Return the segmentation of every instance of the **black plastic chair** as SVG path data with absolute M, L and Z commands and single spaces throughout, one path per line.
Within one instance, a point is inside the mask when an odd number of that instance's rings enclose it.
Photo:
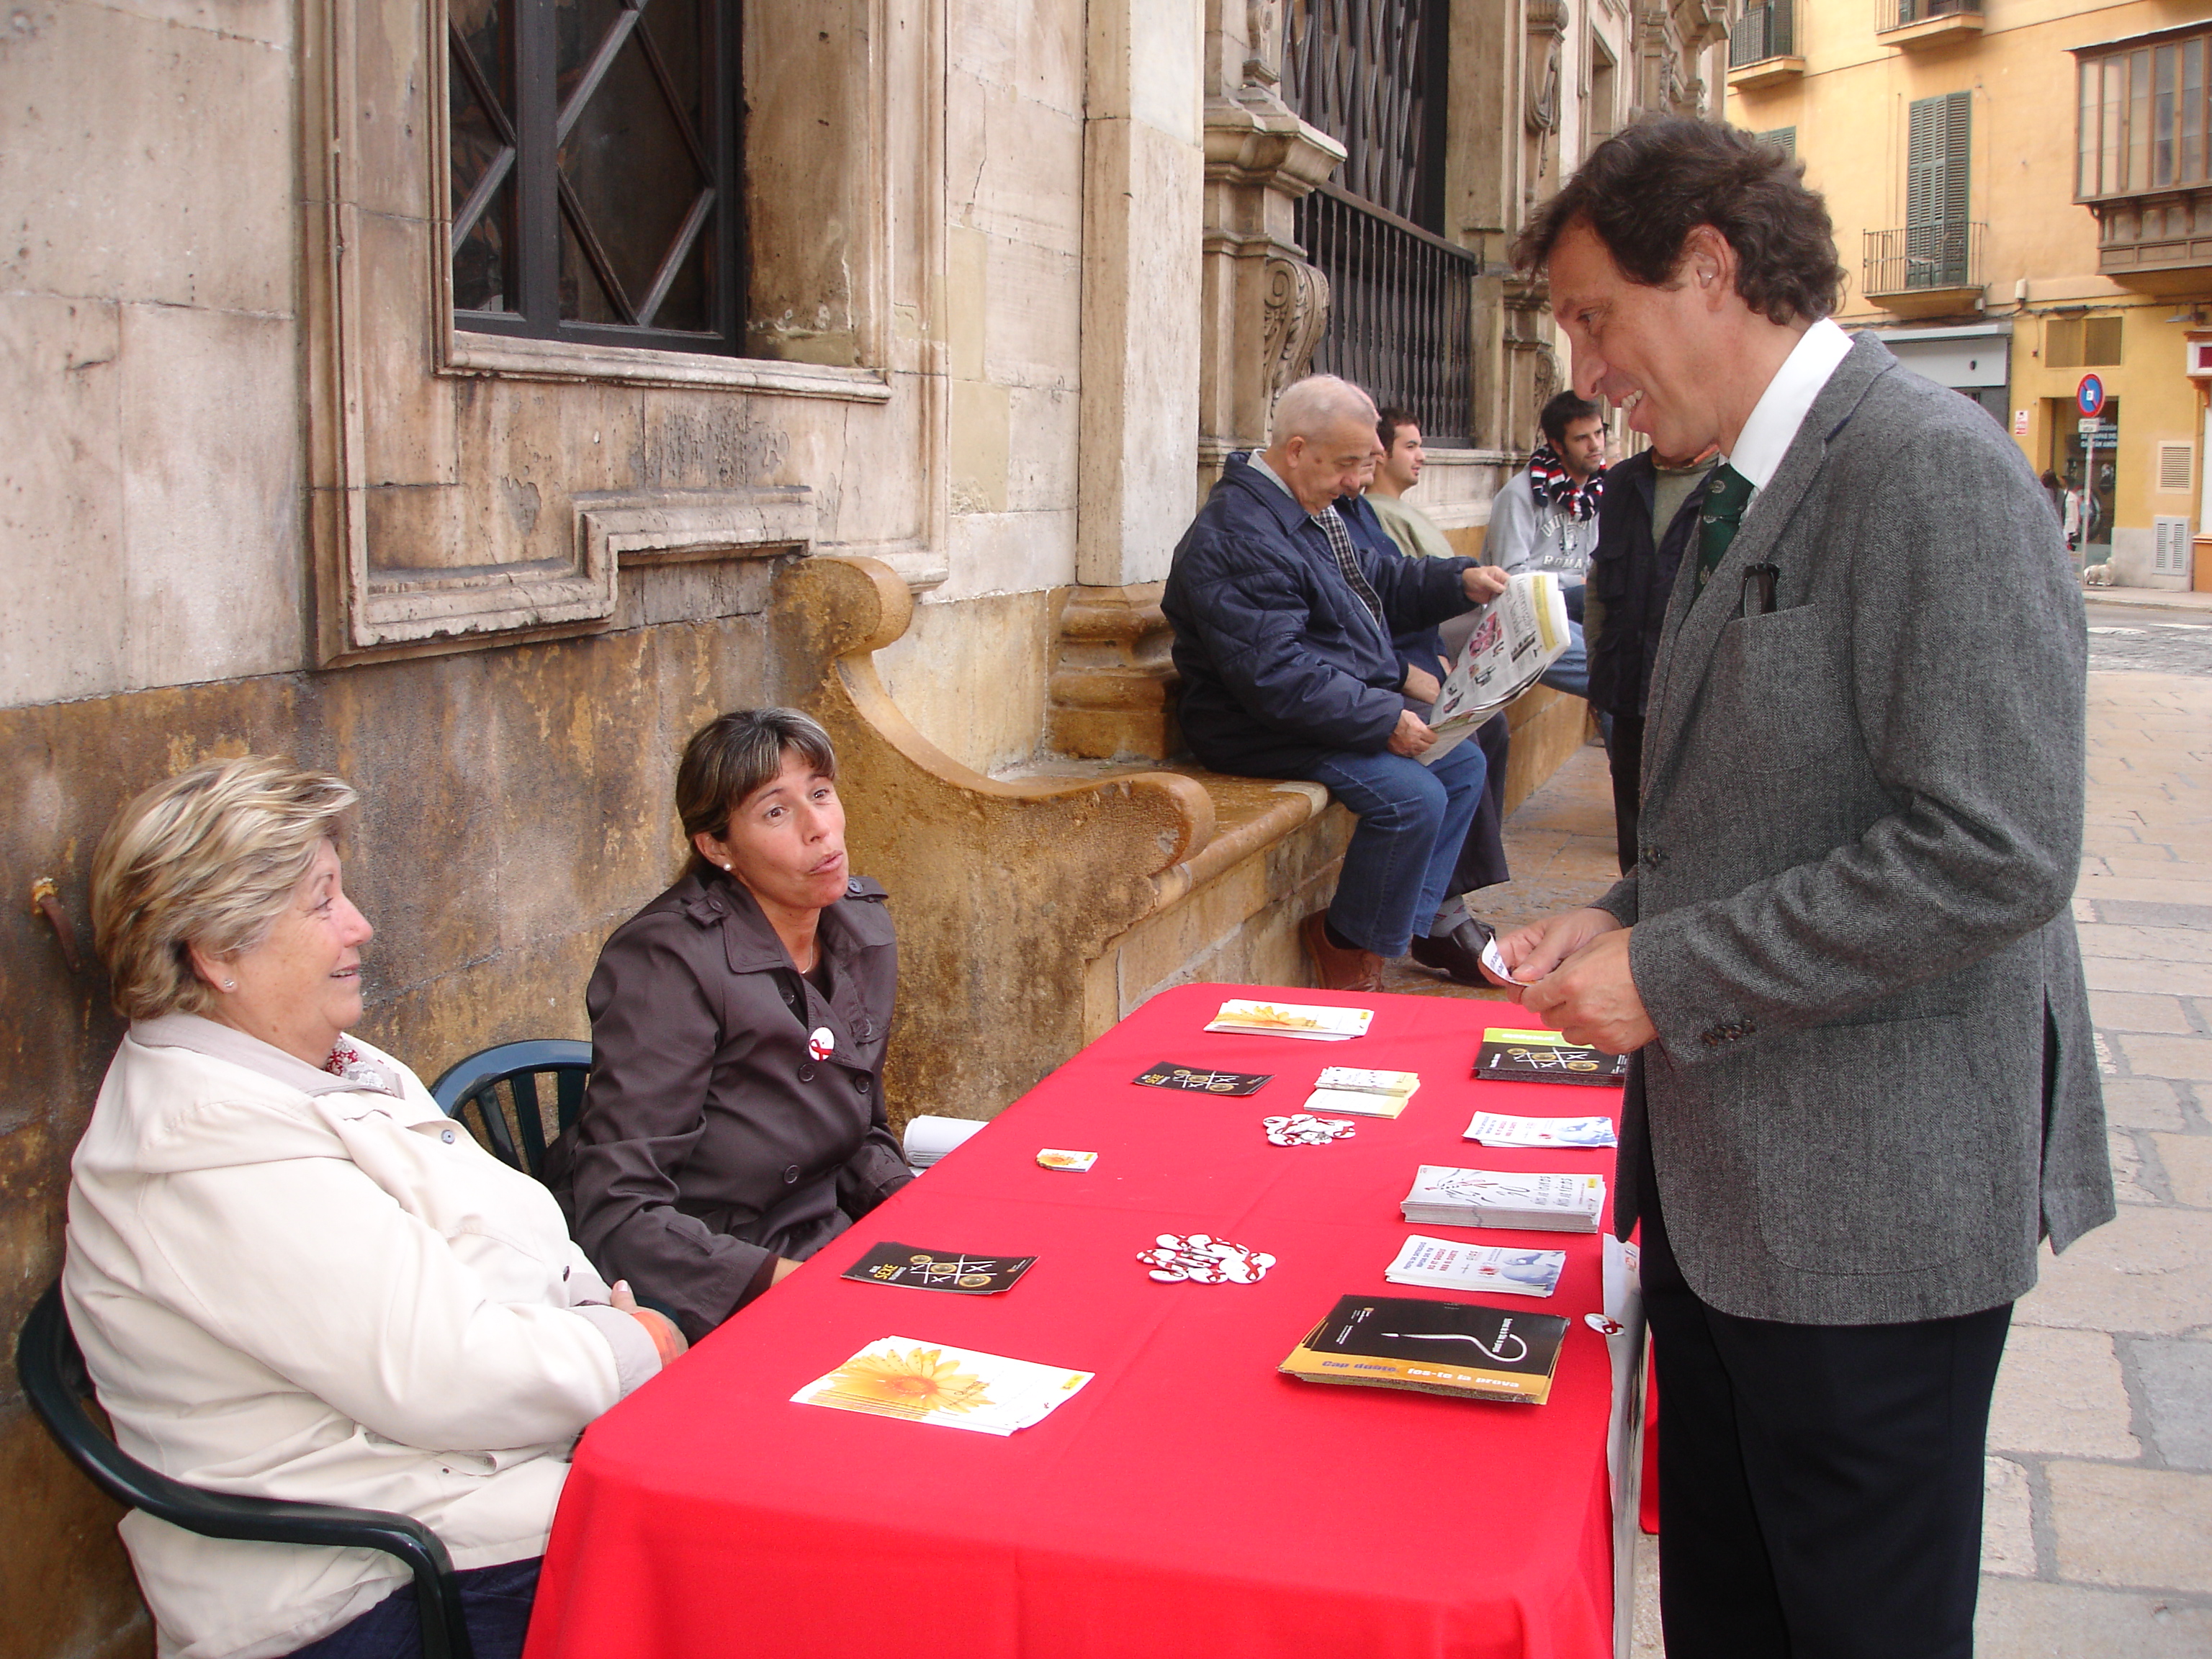
M 94 1392 L 56 1284 L 36 1302 L 18 1337 L 15 1355 L 20 1383 L 32 1407 L 70 1459 L 110 1498 L 200 1535 L 223 1539 L 371 1549 L 398 1558 L 413 1576 L 425 1659 L 473 1659 L 451 1559 L 443 1542 L 423 1523 L 403 1514 L 207 1492 L 164 1476 L 124 1453 L 88 1409 Z
M 432 1095 L 446 1115 L 464 1123 L 485 1147 L 510 1167 L 540 1178 L 549 1145 L 574 1125 L 580 1110 L 592 1060 L 592 1044 L 577 1040 L 537 1039 L 501 1044 L 471 1055 L 447 1070 L 432 1086 Z M 554 1091 L 554 1120 L 549 1133 L 538 1079 L 550 1076 Z

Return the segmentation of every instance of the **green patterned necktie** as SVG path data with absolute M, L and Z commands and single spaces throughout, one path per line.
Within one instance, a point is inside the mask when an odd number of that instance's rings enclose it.
M 1736 535 L 1753 489 L 1750 481 L 1724 463 L 1717 466 L 1702 488 L 1706 494 L 1700 504 L 1699 539 L 1695 592 L 1700 595 Z

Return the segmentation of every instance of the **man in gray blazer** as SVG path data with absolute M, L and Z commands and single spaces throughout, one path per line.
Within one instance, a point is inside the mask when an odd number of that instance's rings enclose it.
M 1582 1041 L 1634 1055 L 1620 1157 L 1615 1226 L 1643 1222 L 1644 1282 L 1659 1374 L 1662 1607 L 1669 1658 L 1962 1656 L 1972 1652 L 1987 1410 L 2013 1302 L 2034 1283 L 2039 1238 L 2060 1249 L 2114 1212 L 2092 1036 L 2071 915 L 2083 816 L 2085 625 L 2056 526 L 2019 451 L 1978 406 L 1906 371 L 1872 337 L 1848 338 L 1828 319 L 1842 280 L 1826 208 L 1788 157 L 1716 124 L 1670 117 L 1632 126 L 1599 147 L 1522 235 L 1521 263 L 1546 267 L 1554 316 L 1572 343 L 1576 389 L 1611 400 L 1662 453 L 1723 453 L 1667 612 L 1648 712 L 1638 863 L 1595 907 L 1555 916 L 1499 940 L 1528 1009 Z

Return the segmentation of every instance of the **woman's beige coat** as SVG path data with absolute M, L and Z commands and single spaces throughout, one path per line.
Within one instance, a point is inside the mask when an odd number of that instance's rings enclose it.
M 351 1037 L 348 1076 L 336 1077 L 215 1022 L 177 1015 L 134 1024 L 112 1065 L 73 1164 L 64 1286 L 69 1314 L 120 1444 L 169 1476 L 212 1490 L 407 1512 L 432 1526 L 463 1570 L 542 1554 L 577 1433 L 659 1367 L 651 1342 L 568 1238 L 558 1208 L 543 1186 L 500 1164 L 444 1117 L 410 1071 Z M 393 1559 L 375 1553 L 205 1540 L 135 1511 L 120 1526 L 158 1626 L 163 1659 L 256 1659 L 288 1653 L 356 1616 L 405 1582 Z

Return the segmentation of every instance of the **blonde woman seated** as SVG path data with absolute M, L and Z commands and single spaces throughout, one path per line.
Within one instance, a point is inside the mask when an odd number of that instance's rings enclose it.
M 96 851 L 91 902 L 117 1009 L 131 1020 L 73 1162 L 64 1287 L 70 1320 L 122 1447 L 168 1476 L 220 1492 L 404 1511 L 430 1525 L 453 1553 L 478 1659 L 519 1655 L 537 1574 L 573 1442 L 584 1426 L 684 1350 L 669 1322 L 603 1283 L 574 1245 L 550 1193 L 493 1158 L 445 1119 L 412 1071 L 346 1031 L 362 1014 L 361 950 L 373 930 L 344 894 L 333 834 L 355 792 L 338 779 L 266 757 L 202 764 L 144 793 L 120 812 Z M 120 1523 L 167 1659 L 363 1658 L 418 1651 L 416 1603 L 397 1561 L 369 1552 L 206 1540 L 136 1511 Z

